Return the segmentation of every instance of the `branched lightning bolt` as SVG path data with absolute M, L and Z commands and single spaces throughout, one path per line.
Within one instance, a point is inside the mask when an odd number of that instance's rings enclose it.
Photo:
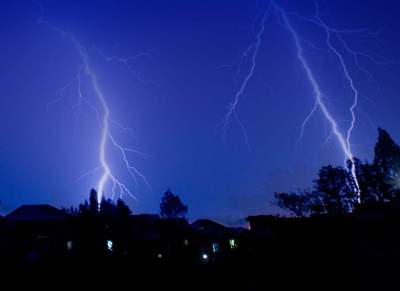
M 101 175 L 97 184 L 98 201 L 101 201 L 108 183 L 111 182 L 111 189 L 112 199 L 117 193 L 121 196 L 125 193 L 134 198 L 135 196 L 128 186 L 117 177 L 112 171 L 107 153 L 108 146 L 118 152 L 121 157 L 126 169 L 134 181 L 137 182 L 137 177 L 143 180 L 146 185 L 149 185 L 146 178 L 130 161 L 128 157 L 129 153 L 144 155 L 143 153 L 137 150 L 120 145 L 113 135 L 110 125 L 117 125 L 121 129 L 127 131 L 132 134 L 132 130 L 111 119 L 111 111 L 106 97 L 101 89 L 97 76 L 90 63 L 89 53 L 87 48 L 82 45 L 72 34 L 50 24 L 44 20 L 42 15 L 37 23 L 45 24 L 71 41 L 75 47 L 81 59 L 82 63 L 77 72 L 75 78 L 78 84 L 78 102 L 73 108 L 79 108 L 83 103 L 89 106 L 95 113 L 100 127 L 99 158 L 99 166 L 79 177 L 78 180 L 101 171 Z M 83 94 L 81 87 L 83 73 L 87 76 L 93 91 L 100 105 L 100 109 L 91 104 Z M 105 57 L 105 61 L 118 61 L 127 67 L 130 72 L 134 73 L 138 80 L 144 82 L 133 69 L 130 63 L 135 57 L 130 57 L 122 58 L 114 56 L 112 57 Z M 62 91 L 66 90 L 63 87 Z
M 313 106 L 311 110 L 304 120 L 303 121 L 301 125 L 301 127 L 299 137 L 297 141 L 297 144 L 299 144 L 302 139 L 304 135 L 305 128 L 307 124 L 313 116 L 316 111 L 317 111 L 318 107 L 318 103 L 319 102 L 315 101 Z
M 250 68 L 233 100 L 229 105 L 223 124 L 224 135 L 228 126 L 234 117 L 242 129 L 247 143 L 248 143 L 246 130 L 243 124 L 238 117 L 236 111 L 240 98 L 243 94 L 247 85 L 254 73 L 258 51 L 261 43 L 261 38 L 265 28 L 265 24 L 267 16 L 271 7 L 273 7 L 276 16 L 277 22 L 287 30 L 291 36 L 294 42 L 297 54 L 297 58 L 304 70 L 306 78 L 310 84 L 313 92 L 315 102 L 311 110 L 302 123 L 298 143 L 302 138 L 307 124 L 318 109 L 320 110 L 330 126 L 330 133 L 325 144 L 331 137 L 335 137 L 344 155 L 345 166 L 350 161 L 350 172 L 353 179 L 358 200 L 360 203 L 360 194 L 358 180 L 356 174 L 355 159 L 352 150 L 351 139 L 357 120 L 356 112 L 361 94 L 354 77 L 345 59 L 350 57 L 356 68 L 371 80 L 379 87 L 379 83 L 367 69 L 362 66 L 359 59 L 363 58 L 371 62 L 376 65 L 400 65 L 399 61 L 393 61 L 381 56 L 377 58 L 367 53 L 352 49 L 345 40 L 346 35 L 358 34 L 362 33 L 374 37 L 378 34 L 367 28 L 355 29 L 341 29 L 333 28 L 323 21 L 320 15 L 319 6 L 317 1 L 315 2 L 316 8 L 316 14 L 312 17 L 306 17 L 291 11 L 287 11 L 276 3 L 276 1 L 271 0 L 262 18 L 259 30 L 256 35 L 256 41 L 245 50 L 240 61 L 239 70 L 245 59 L 250 55 Z M 343 133 L 340 128 L 337 120 L 331 112 L 327 104 L 327 94 L 323 93 L 314 72 L 304 53 L 305 50 L 304 45 L 316 50 L 334 55 L 337 59 L 346 81 L 352 93 L 352 101 L 349 107 L 349 112 L 351 117 L 350 124 L 346 131 Z M 289 16 L 293 16 L 303 21 L 305 21 L 317 26 L 325 33 L 325 44 L 327 48 L 321 48 L 309 40 L 302 38 L 297 31 L 290 20 Z
M 148 56 L 152 53 L 150 51 L 142 52 L 132 56 L 123 57 L 114 55 L 110 56 L 105 55 L 102 51 L 96 48 L 94 48 L 98 53 L 100 55 L 107 61 L 110 62 L 115 62 L 120 64 L 124 66 L 129 72 L 133 74 L 138 81 L 146 85 L 157 85 L 154 81 L 150 80 L 147 80 L 140 76 L 140 75 L 135 69 L 132 64 L 134 61 L 141 57 Z
M 348 128 L 346 138 L 346 144 L 350 152 L 351 150 L 351 143 L 350 145 L 351 134 L 354 128 L 356 120 L 355 109 L 357 107 L 359 95 L 359 91 L 356 87 L 354 81 L 344 60 L 343 56 L 333 44 L 331 38 L 331 30 L 329 26 L 320 18 L 318 5 L 316 1 L 317 8 L 316 19 L 321 26 L 324 30 L 326 34 L 326 43 L 328 47 L 338 59 L 344 73 L 344 75 L 353 93 L 353 101 L 350 107 L 351 121 L 350 127 Z
M 285 10 L 283 9 L 274 2 L 272 2 L 275 8 L 279 13 L 284 25 L 292 37 L 296 47 L 297 57 L 303 68 L 306 74 L 307 79 L 312 87 L 316 105 L 321 111 L 326 119 L 329 123 L 333 134 L 336 138 L 345 156 L 345 160 L 349 160 L 351 164 L 351 173 L 359 195 L 359 188 L 355 168 L 354 156 L 350 147 L 350 138 L 351 132 L 354 126 L 355 118 L 354 110 L 357 104 L 358 91 L 355 87 L 352 79 L 349 74 L 341 54 L 331 45 L 329 32 L 331 31 L 327 26 L 323 26 L 324 24 L 320 19 L 318 14 L 316 22 L 327 30 L 327 39 L 326 39 L 328 46 L 336 55 L 341 61 L 342 68 L 344 69 L 346 77 L 350 84 L 355 95 L 355 99 L 351 107 L 352 118 L 352 123 L 348 131 L 346 136 L 341 132 L 335 119 L 326 105 L 318 82 L 304 54 L 304 50 L 301 43 L 301 39 L 292 24 Z M 313 109 L 306 119 L 303 127 L 314 111 L 315 113 L 315 104 Z M 358 199 L 360 202 L 360 198 L 358 194 Z
M 344 75 L 353 93 L 353 101 L 350 107 L 351 120 L 350 125 L 347 131 L 346 136 L 346 142 L 348 153 L 352 156 L 346 157 L 345 164 L 347 159 L 350 160 L 350 169 L 358 194 L 358 200 L 360 203 L 359 186 L 358 181 L 356 173 L 356 167 L 353 156 L 351 148 L 351 135 L 354 129 L 356 121 L 356 117 L 355 110 L 358 104 L 359 94 L 359 90 L 358 90 L 346 64 L 343 55 L 334 46 L 331 40 L 331 28 L 320 18 L 319 11 L 319 7 L 318 2 L 315 2 L 317 8 L 315 17 L 318 22 L 324 30 L 326 34 L 326 43 L 328 47 L 337 57 L 344 73 Z M 341 40 L 345 43 L 343 39 Z
M 377 65 L 398 65 L 399 62 L 389 60 L 384 57 L 384 61 L 378 60 L 369 54 L 351 49 L 345 40 L 343 35 L 357 33 L 366 33 L 370 35 L 376 35 L 375 33 L 365 28 L 354 30 L 340 30 L 331 27 L 324 22 L 320 16 L 320 13 L 318 1 L 315 1 L 316 11 L 314 18 L 305 17 L 293 12 L 289 13 L 278 7 L 283 19 L 283 13 L 286 18 L 284 20 L 285 25 L 289 30 L 294 38 L 297 38 L 296 46 L 298 50 L 301 45 L 300 37 L 297 34 L 286 15 L 292 14 L 301 19 L 315 24 L 325 32 L 325 42 L 329 52 L 336 56 L 338 60 L 353 96 L 353 101 L 349 108 L 351 118 L 350 125 L 347 130 L 345 139 L 346 143 L 346 147 L 344 147 L 342 141 L 343 133 L 341 138 L 333 131 L 338 139 L 345 154 L 345 164 L 348 159 L 350 162 L 350 169 L 356 188 L 358 195 L 358 200 L 360 203 L 360 197 L 359 186 L 356 174 L 356 169 L 353 155 L 351 147 L 351 136 L 356 124 L 356 109 L 359 102 L 360 95 L 360 91 L 357 87 L 355 82 L 346 63 L 344 56 L 334 42 L 334 38 L 342 45 L 342 49 L 352 58 L 357 69 L 363 73 L 379 87 L 379 83 L 378 82 L 369 71 L 362 66 L 359 61 L 359 57 L 363 57 Z M 315 111 L 315 105 L 302 124 L 300 137 L 302 137 L 305 126 Z M 301 56 L 302 52 L 303 48 L 301 48 Z M 302 63 L 304 68 L 304 61 Z M 303 55 L 303 61 L 305 60 Z
M 229 126 L 233 118 L 238 123 L 243 133 L 245 140 L 246 144 L 250 150 L 250 146 L 247 131 L 244 125 L 237 114 L 236 109 L 239 103 L 240 99 L 244 92 L 249 82 L 253 76 L 255 70 L 257 57 L 261 43 L 261 38 L 263 33 L 265 29 L 265 24 L 270 8 L 270 4 L 264 12 L 261 19 L 260 24 L 259 30 L 256 34 L 256 38 L 255 42 L 248 47 L 242 54 L 242 57 L 240 63 L 241 64 L 243 63 L 243 59 L 248 57 L 250 54 L 250 67 L 248 72 L 244 78 L 239 88 L 234 97 L 232 102 L 228 106 L 228 108 L 222 123 L 223 135 L 226 136 L 227 127 Z

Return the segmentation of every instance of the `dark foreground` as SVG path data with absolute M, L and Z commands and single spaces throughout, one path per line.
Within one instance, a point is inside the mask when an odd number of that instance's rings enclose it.
M 9 281 L 14 287 L 24 283 L 33 286 L 59 288 L 63 287 L 120 290 L 301 290 L 398 290 L 400 286 L 400 221 L 396 212 L 368 212 L 338 217 L 282 218 L 267 216 L 248 217 L 249 229 L 232 229 L 207 220 L 201 220 L 190 224 L 183 220 L 164 220 L 154 216 L 133 216 L 120 221 L 107 221 L 92 217 L 71 218 L 55 221 L 2 221 L 0 240 L 1 281 L 5 284 Z
M 44 287 L 60 286 L 77 288 L 81 286 L 88 286 L 92 289 L 105 289 L 118 290 L 122 289 L 151 290 L 297 290 L 352 290 L 398 290 L 399 284 L 398 280 L 399 262 L 397 258 L 358 258 L 350 256 L 337 255 L 333 252 L 327 254 L 322 252 L 317 255 L 311 255 L 306 248 L 301 255 L 282 255 L 282 249 L 278 247 L 268 253 L 236 254 L 207 263 L 203 263 L 174 258 L 170 261 L 154 262 L 135 257 L 119 258 L 103 258 L 86 256 L 64 259 L 54 258 L 44 262 L 27 264 L 9 263 L 1 265 L 8 267 L 2 273 L 2 282 L 10 281 L 15 287 L 21 284 Z

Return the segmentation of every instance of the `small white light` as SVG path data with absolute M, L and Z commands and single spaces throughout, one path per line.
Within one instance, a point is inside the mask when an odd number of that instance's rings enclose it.
M 160 252 L 157 256 L 158 259 L 162 259 L 163 256 Z
M 73 242 L 69 240 L 68 242 L 67 240 L 67 250 L 70 250 L 68 251 L 72 250 L 73 244 Z
M 202 253 L 202 259 L 204 260 L 208 260 L 208 256 L 205 252 L 203 255 Z
M 234 239 L 230 239 L 229 241 L 229 245 L 231 249 L 233 249 L 237 248 L 237 245 L 235 240 Z
M 107 240 L 107 248 L 109 251 L 113 251 L 113 241 L 109 240 Z

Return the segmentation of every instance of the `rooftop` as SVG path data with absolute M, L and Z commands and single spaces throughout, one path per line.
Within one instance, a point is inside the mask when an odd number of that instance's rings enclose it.
M 23 205 L 13 211 L 4 217 L 6 221 L 57 221 L 64 220 L 69 216 L 62 211 L 52 206 L 45 204 L 38 204 L 36 205 Z

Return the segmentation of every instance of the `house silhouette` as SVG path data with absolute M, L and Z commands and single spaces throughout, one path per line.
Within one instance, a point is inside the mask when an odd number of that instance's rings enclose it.
M 4 217 L 6 222 L 19 222 L 40 221 L 64 221 L 68 219 L 68 215 L 62 211 L 52 206 L 45 204 L 37 204 L 33 205 L 23 205 L 13 211 Z

